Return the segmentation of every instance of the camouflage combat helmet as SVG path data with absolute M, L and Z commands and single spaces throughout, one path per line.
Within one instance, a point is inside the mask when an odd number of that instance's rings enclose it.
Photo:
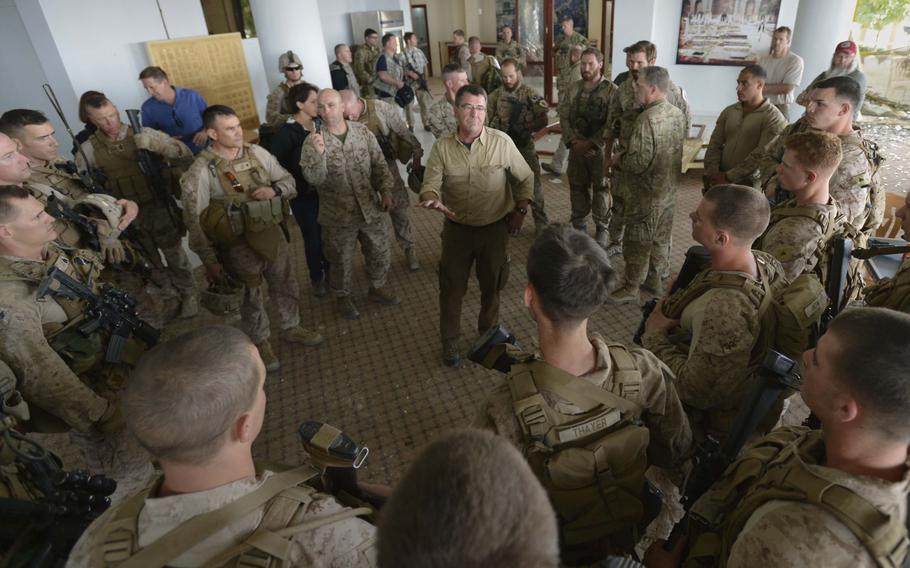
M 220 281 L 211 283 L 208 289 L 201 291 L 200 296 L 200 302 L 211 314 L 224 316 L 236 314 L 240 309 L 243 299 L 243 286 L 234 281 L 234 280 L 226 275 Z
M 84 196 L 76 201 L 73 206 L 73 210 L 81 214 L 91 217 L 97 217 L 98 212 L 107 221 L 110 227 L 111 233 L 105 236 L 115 239 L 119 237 L 120 232 L 118 228 L 123 212 L 122 207 L 116 203 L 116 199 L 112 196 L 100 193 L 92 193 Z
M 279 64 L 278 62 L 279 71 L 282 72 L 290 65 L 294 65 L 295 64 L 303 67 L 302 61 L 297 54 L 290 50 L 289 50 L 279 55 Z

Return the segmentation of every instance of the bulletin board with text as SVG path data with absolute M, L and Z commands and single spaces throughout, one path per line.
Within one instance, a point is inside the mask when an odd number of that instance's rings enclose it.
M 162 68 L 168 75 L 170 81 L 173 85 L 196 90 L 202 95 L 208 104 L 224 104 L 234 109 L 240 118 L 243 127 L 248 134 L 254 132 L 260 124 L 241 39 L 240 33 L 227 33 L 207 36 L 146 42 L 146 48 L 151 64 Z

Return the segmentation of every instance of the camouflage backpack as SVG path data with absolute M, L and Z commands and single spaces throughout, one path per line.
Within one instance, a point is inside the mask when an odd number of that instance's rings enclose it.
M 875 507 L 846 484 L 835 483 L 814 473 L 808 466 L 822 463 L 824 459 L 824 443 L 821 431 L 791 427 L 776 430 L 745 451 L 736 462 L 729 467 L 713 488 L 694 504 L 690 518 L 699 520 L 689 523 L 689 551 L 683 566 L 690 568 L 725 566 L 733 545 L 754 512 L 770 501 L 785 501 L 811 504 L 834 517 L 853 533 L 879 566 L 895 568 L 902 565 L 907 555 L 908 540 L 907 529 L 898 515 L 887 515 Z
M 886 207 L 886 192 L 880 178 L 879 171 L 885 159 L 880 153 L 877 143 L 867 139 L 860 134 L 858 142 L 854 137 L 841 137 L 842 143 L 861 147 L 863 151 L 870 169 L 870 175 L 868 181 L 869 198 L 868 196 L 870 211 L 861 230 L 870 237 L 883 221 Z
M 905 259 L 895 275 L 890 278 L 883 279 L 864 290 L 864 300 L 867 306 L 888 308 L 910 314 L 910 259 Z
M 559 521 L 561 545 L 564 559 L 592 547 L 618 547 L 620 542 L 636 543 L 648 521 L 643 501 L 649 432 L 640 422 L 641 374 L 627 348 L 620 344 L 608 344 L 613 373 L 613 389 L 609 391 L 554 367 L 530 355 L 518 355 L 507 378 L 515 412 L 524 436 L 524 453 L 535 474 L 547 491 Z M 580 410 L 576 415 L 561 412 L 546 399 L 545 392 L 569 402 Z

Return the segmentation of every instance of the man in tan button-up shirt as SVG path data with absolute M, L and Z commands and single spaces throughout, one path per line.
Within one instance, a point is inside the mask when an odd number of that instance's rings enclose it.
M 444 364 L 457 367 L 461 362 L 460 341 L 461 306 L 472 264 L 476 261 L 476 272 L 481 291 L 481 308 L 478 320 L 478 332 L 482 333 L 497 323 L 499 315 L 499 293 L 508 279 L 509 261 L 506 249 L 508 234 L 518 235 L 527 212 L 528 204 L 533 194 L 533 172 L 506 133 L 484 127 L 487 99 L 485 91 L 480 87 L 468 85 L 459 90 L 455 99 L 455 114 L 458 125 L 456 134 L 440 137 L 433 147 L 427 164 L 420 196 L 420 207 L 437 210 L 447 215 L 442 234 L 442 255 L 440 263 L 440 322 Z
M 738 77 L 736 90 L 738 102 L 725 108 L 718 118 L 705 154 L 705 191 L 712 186 L 730 183 L 759 188 L 759 170 L 757 160 L 765 146 L 771 142 L 787 125 L 787 121 L 776 107 L 762 94 L 767 75 L 763 68 L 757 65 L 750 65 L 742 69 Z

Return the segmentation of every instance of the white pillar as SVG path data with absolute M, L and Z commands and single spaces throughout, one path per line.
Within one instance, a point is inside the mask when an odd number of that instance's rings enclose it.
M 250 2 L 269 87 L 273 88 L 284 79 L 278 68 L 278 59 L 282 53 L 292 49 L 300 58 L 304 66 L 303 79 L 322 88 L 331 87 L 331 80 L 326 55 L 325 44 L 317 0 L 253 0 Z
M 849 39 L 850 30 L 857 0 L 800 0 L 793 32 L 791 50 L 804 59 L 804 72 L 801 84 L 797 90 L 798 95 L 817 75 L 828 68 L 836 46 L 840 42 Z M 797 105 L 791 105 L 791 113 L 802 109 Z

